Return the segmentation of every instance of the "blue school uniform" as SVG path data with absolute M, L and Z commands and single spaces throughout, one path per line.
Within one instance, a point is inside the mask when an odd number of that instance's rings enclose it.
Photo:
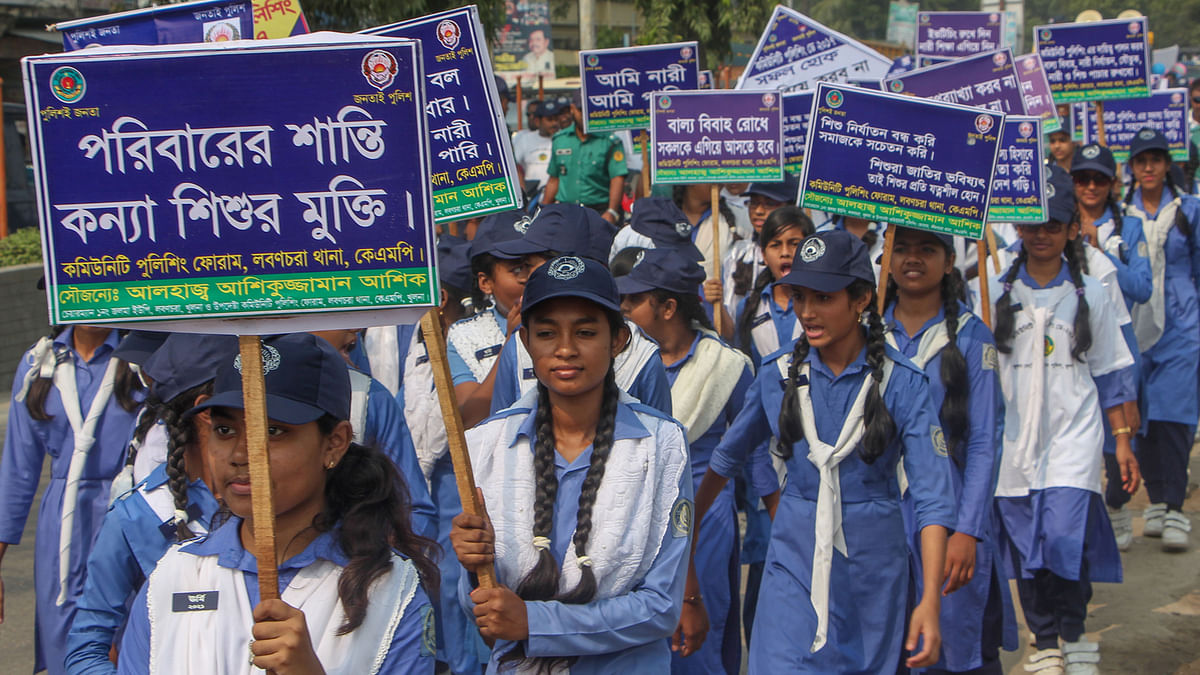
M 1010 650 L 1017 649 L 1017 631 L 1008 585 L 1001 579 L 998 567 L 992 494 L 995 488 L 1000 430 L 998 412 L 1003 402 L 996 371 L 997 359 L 993 337 L 984 323 L 960 303 L 959 316 L 968 318 L 958 324 L 955 341 L 967 364 L 967 436 L 961 449 L 962 463 L 953 462 L 951 475 L 958 511 L 954 532 L 968 534 L 977 540 L 974 576 L 967 585 L 942 599 L 941 618 L 943 644 L 941 659 L 932 668 L 959 672 L 982 667 L 981 645 L 992 651 L 1002 646 Z M 911 337 L 894 315 L 896 307 L 894 302 L 885 310 L 884 319 L 897 349 L 907 357 L 916 359 L 923 337 L 947 319 L 942 309 Z M 915 503 L 907 493 L 902 504 L 913 562 L 914 598 L 920 598 L 923 591 L 920 534 L 916 527 Z M 940 349 L 924 366 L 934 409 L 940 411 L 946 394 L 941 375 L 942 358 Z M 986 631 L 988 627 L 1002 628 L 1003 634 Z M 998 586 L 998 594 L 991 595 L 992 585 Z
M 1105 250 L 1105 254 L 1117 270 L 1117 280 L 1125 300 L 1127 309 L 1132 309 L 1133 305 L 1146 302 L 1153 291 L 1152 273 L 1149 260 L 1147 256 L 1146 243 L 1141 219 L 1133 216 L 1122 215 L 1120 238 L 1124 243 L 1123 250 L 1117 254 Z M 1101 217 L 1094 223 L 1098 231 L 1098 236 L 1102 244 L 1115 234 L 1115 220 L 1111 209 L 1107 207 Z
M 59 593 L 59 548 L 64 496 L 75 439 L 58 388 L 52 388 L 45 402 L 45 410 L 53 419 L 38 422 L 30 417 L 25 403 L 15 400 L 30 367 L 30 351 L 20 362 L 14 380 L 3 458 L 0 462 L 0 540 L 14 546 L 19 543 L 39 483 L 44 457 L 51 457 L 51 475 L 40 504 L 34 546 L 34 585 L 36 597 L 36 671 L 45 668 L 53 675 L 64 672 L 62 649 L 76 611 L 76 600 L 83 591 L 87 558 L 108 506 L 111 481 L 124 464 L 126 445 L 136 414 L 124 410 L 113 395 L 108 402 L 93 434 L 96 439 L 90 450 L 78 485 L 65 602 L 60 606 L 55 603 Z M 72 347 L 73 328 L 69 328 L 53 340 L 54 348 L 74 362 L 81 411 L 86 415 L 99 388 L 113 352 L 120 339 L 114 330 L 86 363 Z
M 773 323 L 775 330 L 775 340 L 770 343 L 767 355 L 785 346 L 793 344 L 796 337 L 797 321 L 790 296 L 785 307 L 780 307 L 774 300 L 774 290 L 776 282 L 767 285 L 761 293 L 756 315 L 752 320 L 752 331 L 769 320 Z M 761 366 L 762 360 L 766 354 L 762 353 L 763 346 L 753 335 L 749 345 L 737 345 L 749 353 L 756 370 Z M 742 299 L 738 304 L 735 321 L 739 326 L 746 307 L 746 300 Z
M 432 609 L 424 588 L 418 586 L 395 628 L 390 646 L 377 673 L 432 673 L 434 669 L 434 656 L 429 644 L 431 640 L 428 617 Z M 235 516 L 204 538 L 183 545 L 181 551 L 196 556 L 216 556 L 219 567 L 241 571 L 251 607 L 257 605 L 259 596 L 257 564 L 254 554 L 243 547 L 239 534 L 241 519 Z M 149 659 L 151 635 L 151 623 L 147 607 L 147 586 L 143 585 L 132 606 L 129 622 L 121 644 L 118 672 L 124 675 L 149 675 Z M 278 581 L 281 594 L 302 569 L 326 559 L 344 568 L 350 561 L 335 540 L 333 530 L 319 534 L 303 551 L 278 566 Z M 233 598 L 218 598 L 218 602 L 234 602 Z
M 67 643 L 66 667 L 75 675 L 97 675 L 116 672 L 108 653 L 128 617 L 129 603 L 170 546 L 175 543 L 177 534 L 172 510 L 164 519 L 147 500 L 146 493 L 158 490 L 167 492 L 166 499 L 171 504 L 165 465 L 158 465 L 140 485 L 123 495 L 113 504 L 104 520 L 87 564 L 87 577 Z M 194 532 L 196 523 L 207 531 L 219 507 L 216 499 L 202 480 L 195 480 L 188 485 L 189 519 Z
M 667 639 L 676 629 L 680 615 L 690 549 L 690 506 L 693 492 L 691 471 L 679 470 L 674 506 L 663 505 L 673 518 L 658 542 L 645 542 L 647 554 L 654 555 L 645 574 L 628 592 L 582 604 L 566 604 L 556 601 L 526 601 L 529 636 L 524 645 L 526 657 L 576 657 L 569 669 L 573 675 L 666 672 L 672 663 Z M 554 508 L 550 551 L 560 567 L 571 550 L 581 489 L 591 461 L 591 445 L 570 463 L 555 452 L 555 473 L 558 485 Z M 467 434 L 473 461 L 477 461 L 477 443 L 489 442 L 506 451 L 527 439 L 529 453 L 536 435 L 534 427 L 536 392 L 530 392 L 514 405 Z M 613 438 L 615 443 L 652 437 L 656 439 L 675 438 L 676 447 L 661 449 L 660 457 L 687 448 L 677 423 L 653 408 L 623 396 L 617 406 Z M 514 643 L 502 640 L 495 643 L 487 673 L 497 673 L 499 659 L 514 647 Z M 501 509 L 517 510 L 521 505 L 506 504 L 500 494 L 493 494 L 487 503 L 494 523 Z M 469 596 L 472 589 L 465 573 L 459 579 L 459 599 L 468 611 L 475 606 Z M 497 582 L 516 589 L 521 579 L 505 577 L 498 559 Z M 623 472 L 610 459 L 604 480 L 613 480 Z M 591 543 L 595 541 L 602 513 L 595 513 Z M 498 540 L 498 558 L 506 555 Z M 588 549 L 594 559 L 601 554 Z M 480 485 L 488 493 L 485 480 Z
M 700 650 L 685 658 L 676 653 L 672 654 L 672 673 L 738 673 L 741 665 L 741 641 L 737 602 L 740 576 L 737 550 L 738 530 L 733 484 L 729 482 L 710 508 L 700 531 L 693 562 L 710 625 L 708 635 Z M 742 408 L 746 391 L 754 379 L 748 364 L 740 375 L 720 414 L 705 432 L 690 444 L 692 479 L 697 490 L 708 467 L 712 451 Z M 679 361 L 666 367 L 668 381 L 674 386 L 683 367 L 695 357 L 697 347 L 702 340 L 718 340 L 713 334 L 698 332 L 687 354 Z
M 489 317 L 495 322 L 495 326 L 486 325 L 481 328 L 496 337 L 496 341 L 486 340 L 492 344 L 483 345 L 474 355 L 474 360 L 480 361 L 497 356 L 503 347 L 507 320 L 493 304 L 482 313 L 456 322 L 454 326 L 465 327 L 482 322 L 486 322 Z M 475 375 L 460 352 L 460 347 L 451 335 L 447 345 L 447 355 L 452 381 L 455 386 L 470 382 L 481 382 L 484 378 Z
M 915 508 L 918 529 L 933 525 L 953 528 L 957 524 L 950 461 L 933 437 L 940 430 L 925 375 L 890 346 L 886 353 L 895 365 L 883 397 L 899 432 L 876 462 L 866 465 L 855 451 L 839 465 L 843 528 L 848 556 L 833 553 L 829 582 L 829 615 L 827 643 L 815 653 L 810 651 L 819 621 L 809 600 L 815 539 L 814 526 L 821 473 L 809 459 L 808 440 L 798 442 L 787 462 L 788 476 L 773 525 L 760 595 L 760 613 L 770 619 L 756 622 L 750 649 L 750 673 L 892 673 L 899 667 L 907 619 L 905 613 L 909 582 L 907 549 L 896 471 L 897 462 L 903 459 Z M 778 423 L 786 381 L 783 366 L 791 362 L 790 348 L 768 356 L 746 395 L 746 404 L 713 453 L 709 467 L 724 477 L 737 476 L 751 451 L 762 452 L 764 440 L 779 434 Z M 839 376 L 828 370 L 815 348 L 806 356 L 817 435 L 825 442 L 835 441 L 869 370 L 865 348 Z

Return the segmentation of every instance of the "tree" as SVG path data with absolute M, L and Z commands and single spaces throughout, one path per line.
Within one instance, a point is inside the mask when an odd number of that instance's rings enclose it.
M 345 32 L 352 32 L 475 3 L 479 8 L 481 21 L 488 36 L 493 36 L 495 28 L 503 17 L 505 6 L 503 0 L 302 0 L 302 6 L 312 30 L 331 30 Z

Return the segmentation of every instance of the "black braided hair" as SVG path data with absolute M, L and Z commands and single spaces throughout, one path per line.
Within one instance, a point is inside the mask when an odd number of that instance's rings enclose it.
M 1012 285 L 1016 279 L 1020 270 L 1026 263 L 1028 254 L 1025 247 L 1021 245 L 1017 256 L 1001 279 L 1003 286 L 1003 292 L 996 302 L 993 332 L 997 350 L 1002 353 L 1009 354 L 1012 350 L 1011 342 L 1015 325 L 1015 308 L 1012 301 L 1011 292 Z
M 469 289 L 470 299 L 477 312 L 487 308 L 488 304 L 487 296 L 480 288 L 478 282 L 478 275 L 482 273 L 489 277 L 493 276 L 495 267 L 499 259 L 488 253 L 483 253 L 473 257 L 470 262 L 472 278 L 471 288 Z
M 535 417 L 534 464 L 535 492 L 533 526 L 533 536 L 551 538 L 553 525 L 553 511 L 559 485 L 555 471 L 555 443 L 549 393 L 545 386 L 539 382 Z M 540 548 L 538 552 L 538 561 L 532 570 L 521 580 L 516 589 L 517 594 L 525 600 L 536 601 L 549 600 L 557 594 L 560 570 L 549 548 Z
M 1077 295 L 1077 306 L 1074 322 L 1074 336 L 1071 354 L 1076 360 L 1083 361 L 1086 353 L 1092 347 L 1092 337 L 1090 325 L 1090 307 L 1086 299 L 1082 268 L 1083 251 L 1068 245 L 1065 250 L 1067 264 L 1069 273 Z
M 1080 271 L 1084 274 L 1090 274 L 1089 266 L 1087 258 L 1083 236 L 1077 236 L 1076 238 L 1068 240 L 1064 252 L 1065 255 L 1068 250 L 1080 261 Z
M 159 407 L 159 417 L 166 427 L 167 439 L 167 457 L 165 468 L 168 479 L 168 487 L 172 495 L 175 510 L 186 512 L 189 504 L 188 493 L 189 477 L 185 460 L 186 451 L 196 442 L 195 418 L 191 416 L 184 417 L 185 413 L 194 406 L 197 397 L 212 393 L 212 380 L 180 393 Z M 187 525 L 187 519 L 175 518 L 176 536 L 180 542 L 195 536 Z
M 968 434 L 969 400 L 969 386 L 966 360 L 956 342 L 959 316 L 959 282 L 953 274 L 947 274 L 942 279 L 941 290 L 948 342 L 941 352 L 940 375 L 945 394 L 938 417 L 945 432 L 948 452 L 958 466 L 965 466 L 965 447 Z

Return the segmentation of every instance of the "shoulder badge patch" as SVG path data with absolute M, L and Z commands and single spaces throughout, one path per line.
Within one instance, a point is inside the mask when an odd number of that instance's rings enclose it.
M 671 521 L 672 536 L 677 538 L 686 537 L 690 535 L 692 529 L 693 509 L 693 501 L 683 498 L 677 500 L 672 512 Z
M 981 361 L 981 368 L 984 370 L 998 370 L 998 354 L 995 346 L 990 344 L 982 344 Z
M 431 657 L 436 656 L 437 645 L 436 644 L 436 629 L 434 612 L 431 605 L 426 605 L 422 610 L 422 623 L 421 646 L 420 651 L 422 656 L 427 656 Z
M 930 432 L 934 450 L 937 455 L 945 457 L 949 455 L 943 429 L 938 425 L 931 425 Z
M 1138 247 L 1138 252 L 1139 256 L 1144 257 L 1148 257 L 1148 243 L 1144 240 L 1139 242 Z
M 619 149 L 614 151 L 612 157 L 614 161 L 624 161 L 625 157 L 622 150 Z

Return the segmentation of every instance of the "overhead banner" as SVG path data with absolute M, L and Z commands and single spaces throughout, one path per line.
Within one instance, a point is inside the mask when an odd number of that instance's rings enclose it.
M 829 28 L 789 8 L 777 6 L 746 67 L 738 81 L 736 89 L 776 89 L 786 91 L 814 89 L 819 81 L 844 82 L 849 79 L 881 79 L 888 71 L 893 62 L 864 44 Z
M 421 40 L 425 75 L 426 107 L 431 155 L 434 214 L 437 221 L 459 220 L 520 207 L 522 203 L 511 145 L 488 52 L 480 38 L 484 35 L 476 6 L 466 7 L 363 31 L 368 34 Z
M 794 92 L 783 95 L 782 107 L 783 121 L 783 145 L 784 167 L 788 172 L 799 174 L 802 168 L 809 123 L 813 101 L 815 96 L 815 92 Z
M 555 58 L 551 46 L 551 26 L 549 0 L 521 0 L 517 2 L 505 2 L 506 12 L 503 23 L 498 29 L 493 49 L 495 73 L 504 77 L 509 86 L 515 85 L 518 76 L 525 77 L 527 85 L 539 75 L 549 78 L 555 77 Z
M 308 33 L 308 27 L 298 0 L 199 0 L 191 2 L 146 8 L 58 23 L 52 27 L 61 32 L 65 52 L 93 46 L 116 45 L 156 45 L 280 38 Z
M 918 57 L 941 59 L 953 59 L 996 50 L 1004 46 L 1004 15 L 998 12 L 948 11 L 924 11 L 917 14 L 917 31 L 916 50 Z
M 651 127 L 652 182 L 665 184 L 707 182 L 778 182 L 783 180 L 781 96 L 776 92 L 724 91 L 713 92 L 676 92 L 655 94 Z
M 412 322 L 438 300 L 422 64 L 419 42 L 385 38 L 323 34 L 228 48 L 209 45 L 150 46 L 133 52 L 117 46 L 25 58 L 23 68 L 51 324 L 164 321 L 161 329 L 253 333 Z M 209 320 L 239 317 L 270 320 L 227 330 Z M 163 96 L 164 91 L 186 91 L 186 96 Z M 238 105 L 228 105 L 235 88 Z
M 1189 121 L 1191 110 L 1187 89 L 1178 88 L 1154 91 L 1148 98 L 1105 101 L 1103 108 L 1106 146 L 1113 152 L 1116 161 L 1123 163 L 1129 161 L 1130 145 L 1140 130 L 1148 127 L 1161 132 L 1168 141 L 1171 158 L 1178 162 L 1187 162 L 1189 157 Z M 1085 109 L 1086 122 L 1083 126 L 1085 143 L 1099 143 L 1099 134 L 1096 109 L 1088 105 Z
M 1147 35 L 1147 22 L 1145 17 L 1083 23 L 1053 24 L 1036 27 L 1037 52 L 1042 58 L 1050 87 L 1056 103 L 1145 97 L 1149 95 L 1150 56 Z
M 1045 156 L 1042 143 L 1043 135 L 1039 128 L 1040 119 L 1032 116 L 1008 116 L 1004 121 L 1000 147 L 992 181 L 988 219 L 997 222 L 1028 223 L 1044 223 L 1048 219 L 1044 187 L 1046 166 L 1043 160 Z
M 654 92 L 704 89 L 699 84 L 698 45 L 695 41 L 662 45 L 579 51 L 579 61 L 582 85 L 584 129 L 588 133 L 649 128 L 651 99 Z
M 991 180 L 999 147 L 1003 113 L 919 98 L 825 83 L 817 89 L 801 180 L 800 204 L 805 207 L 838 214 L 978 239 L 988 214 Z
M 1040 56 L 1036 53 L 1031 53 L 1014 58 L 1016 74 L 1020 83 L 1026 114 L 1037 117 L 1041 120 L 1042 133 L 1050 133 L 1062 129 L 1062 123 L 1059 119 Z
M 1007 114 L 1025 114 L 1024 96 L 1013 65 L 1011 50 L 1007 48 L 890 76 L 884 80 L 884 90 L 894 93 L 901 93 L 953 103 L 986 108 Z

